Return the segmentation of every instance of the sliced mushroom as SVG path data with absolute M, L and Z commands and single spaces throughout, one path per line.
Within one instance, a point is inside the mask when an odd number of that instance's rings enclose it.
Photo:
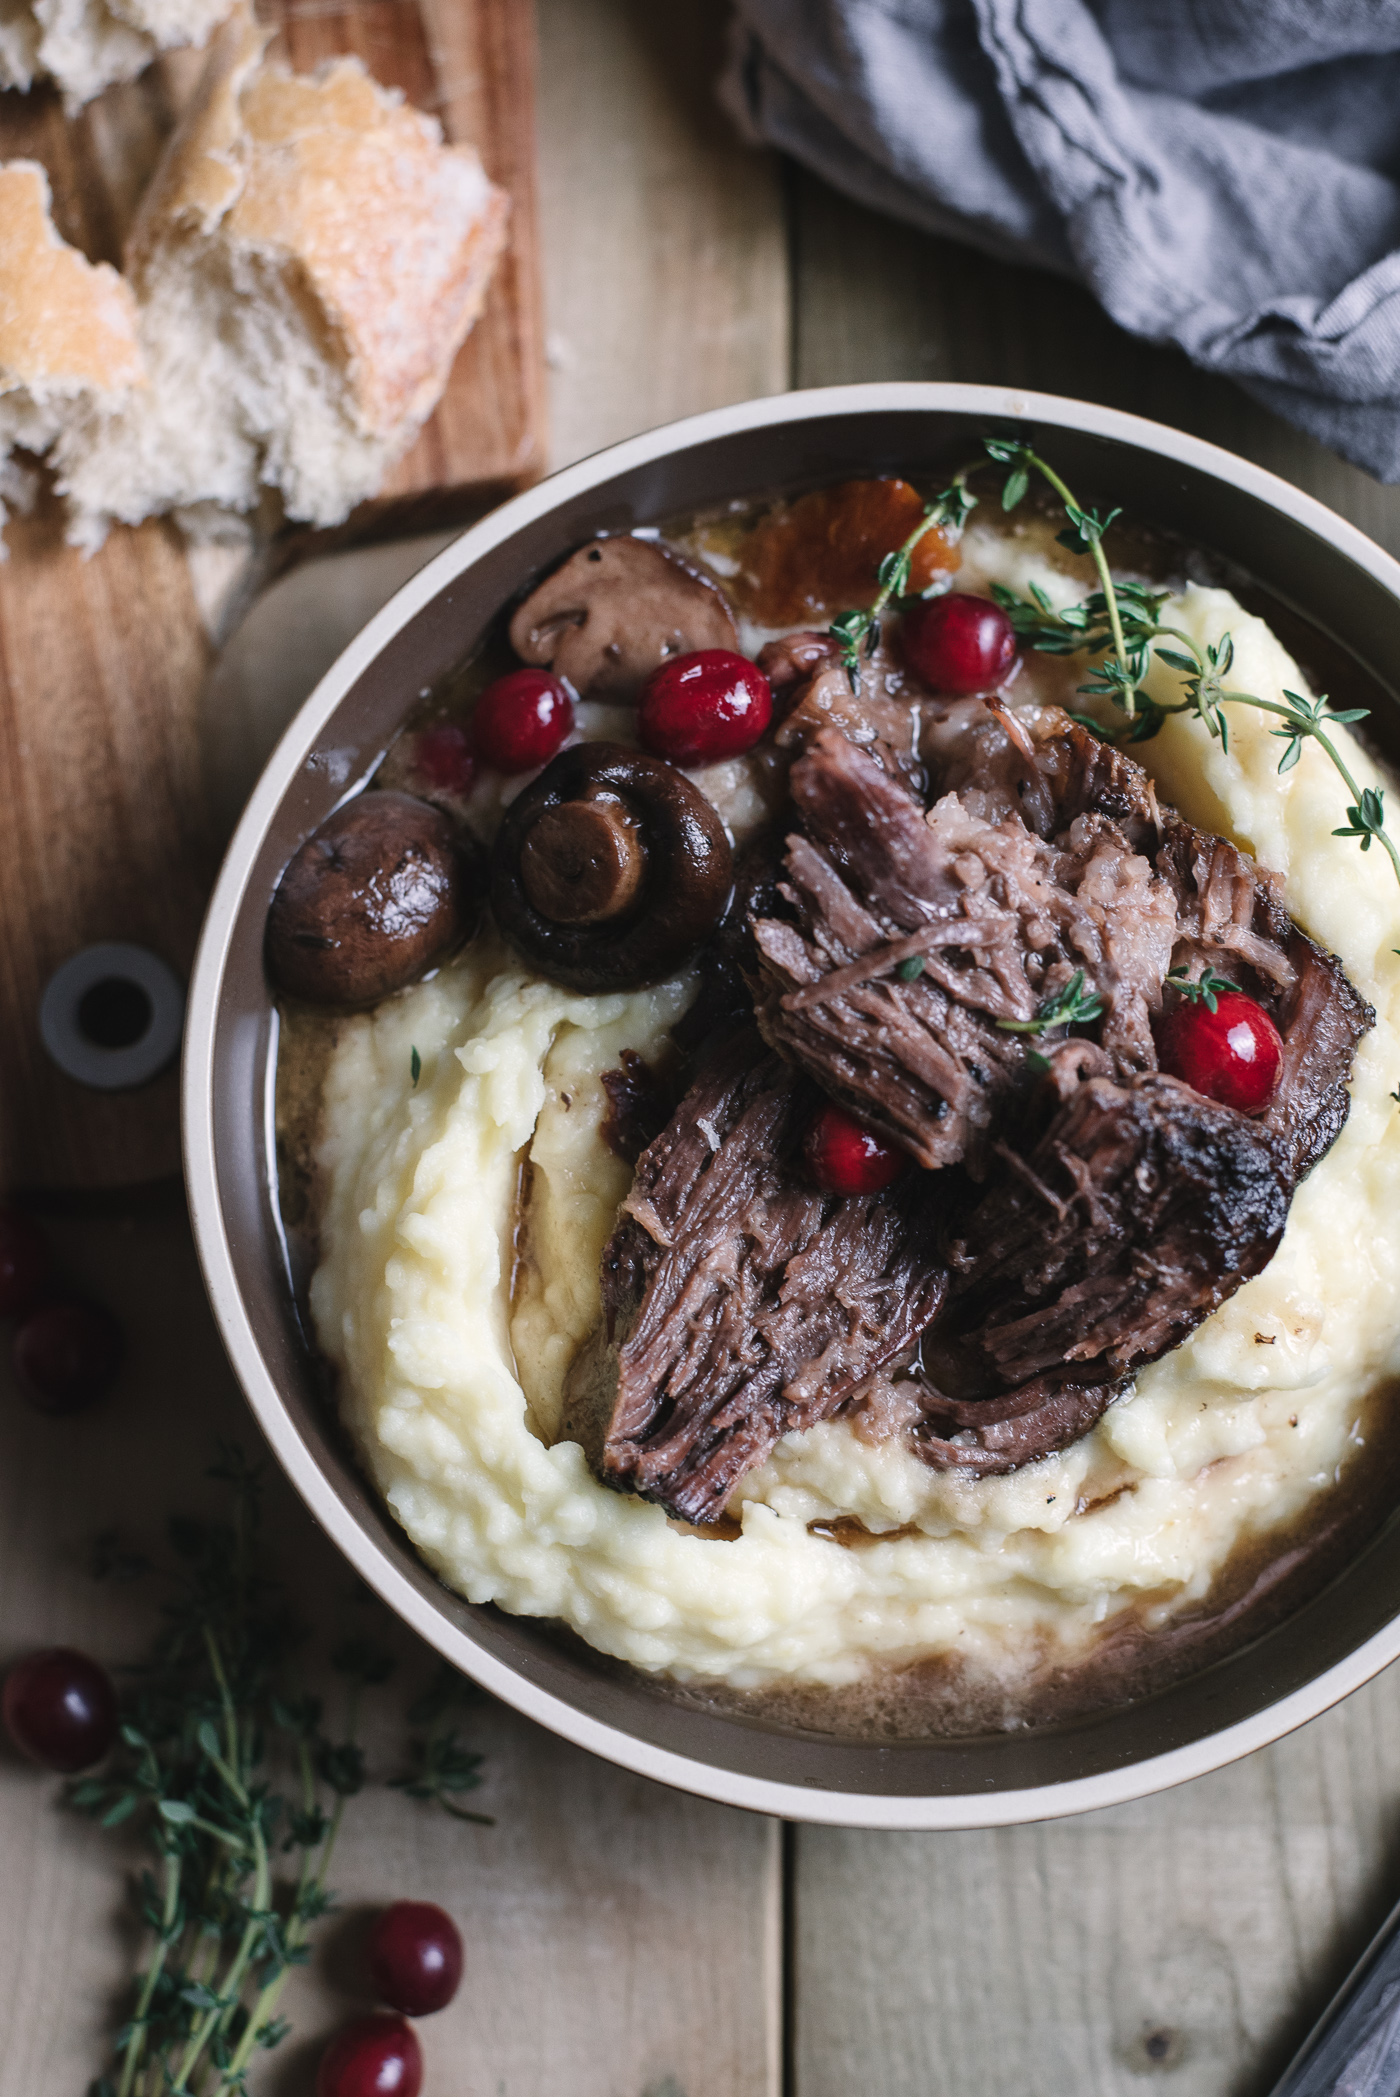
M 630 989 L 661 980 L 689 961 L 723 916 L 732 884 L 732 854 L 716 809 L 680 771 L 659 759 L 621 745 L 594 741 L 566 749 L 510 804 L 496 840 L 491 867 L 491 902 L 502 932 L 541 975 L 582 991 Z
M 668 657 L 706 648 L 736 648 L 737 632 L 729 605 L 717 586 L 658 543 L 628 536 L 601 538 L 572 555 L 519 606 L 510 623 L 510 644 L 526 663 L 550 667 L 585 697 L 631 697 L 655 668 Z
M 266 963 L 277 988 L 309 1002 L 346 1007 L 369 1005 L 420 977 L 466 938 L 477 916 L 470 858 L 448 816 L 428 803 L 396 791 L 370 790 L 338 808 L 296 852 L 283 873 L 269 911 L 266 934 Z

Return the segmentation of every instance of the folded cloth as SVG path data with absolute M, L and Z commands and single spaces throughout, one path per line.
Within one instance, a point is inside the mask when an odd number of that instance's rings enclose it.
M 1400 0 L 738 0 L 723 98 L 749 137 L 778 146 L 856 198 L 936 233 L 965 239 L 1001 258 L 1033 262 L 1086 282 L 1115 321 L 1138 336 L 1177 343 L 1199 366 L 1228 374 L 1259 400 L 1384 481 L 1400 480 Z

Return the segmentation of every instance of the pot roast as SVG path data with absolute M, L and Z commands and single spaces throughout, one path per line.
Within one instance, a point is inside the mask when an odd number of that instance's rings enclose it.
M 894 1420 L 928 1463 L 973 1472 L 1009 1471 L 1077 1440 L 1147 1364 L 1175 1346 L 1273 1255 L 1296 1187 L 1344 1126 L 1353 1053 L 1374 1016 L 1339 967 L 1286 916 L 1278 882 L 1233 846 L 1160 807 L 1143 768 L 1052 708 L 1019 714 L 977 701 L 944 746 L 924 749 L 938 794 L 927 812 L 885 750 L 813 719 L 790 774 L 791 822 L 774 879 L 755 885 L 746 959 L 755 1020 L 706 1053 L 669 1123 L 646 1148 L 603 1263 L 603 1326 L 573 1371 L 564 1432 L 582 1441 L 600 1478 L 696 1523 L 717 1521 L 737 1482 L 787 1434 L 848 1408 L 861 1420 Z M 1257 1118 L 1218 1104 L 1158 1070 L 1153 1028 L 1173 969 L 1194 978 L 1211 965 L 1267 1010 L 1285 1044 L 1281 1085 Z M 825 1094 L 907 1152 L 912 1162 L 883 1194 L 842 1197 L 815 1188 L 801 1158 L 801 1138 Z M 1074 1031 L 1036 1029 L 1047 1007 L 1078 986 L 1094 1013 Z M 843 674 L 818 657 L 813 679 Z

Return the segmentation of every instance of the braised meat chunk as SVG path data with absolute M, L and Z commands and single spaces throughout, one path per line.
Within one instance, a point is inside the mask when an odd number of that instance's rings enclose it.
M 713 1057 L 660 1137 L 641 1155 L 633 1188 L 603 1260 L 603 1327 L 570 1376 L 563 1432 L 583 1445 L 603 1481 L 652 1499 L 691 1523 L 715 1522 L 737 1480 L 763 1460 L 783 1433 L 820 1422 L 881 1365 L 909 1349 L 942 1300 L 947 1276 L 939 1255 L 940 1190 L 913 1170 L 884 1193 L 850 1198 L 821 1193 L 804 1175 L 798 1146 L 821 1096 L 746 1028 Z
M 1324 952 L 1288 917 L 1281 899 L 1281 882 L 1227 840 L 1199 830 L 1168 811 L 1158 866 L 1178 897 L 1177 966 L 1215 966 L 1261 1003 L 1283 1038 L 1283 1069 L 1277 1092 L 1258 1123 L 1272 1138 L 1294 1185 L 1328 1152 L 1346 1121 L 1350 1106 L 1348 1083 L 1357 1045 L 1376 1020 L 1374 1011 L 1353 987 L 1336 958 Z
M 1268 1261 L 1283 1232 L 1291 1189 L 1267 1135 L 1246 1117 L 1205 1099 L 1175 1079 L 1154 1072 L 1122 1085 L 1102 1077 L 1076 1085 L 1025 1158 L 1005 1150 L 1005 1169 L 987 1189 L 951 1250 L 955 1294 L 946 1334 L 966 1381 L 996 1392 L 1070 1365 L 1091 1364 L 1111 1380 L 1179 1345 L 1203 1318 Z
M 792 915 L 755 924 L 761 982 L 756 1014 L 766 1040 L 929 1168 L 964 1162 L 977 1178 L 986 1170 L 988 1134 L 1028 1079 L 1024 1044 L 1017 1031 L 1080 973 L 1105 1006 L 1102 1041 L 1122 1073 L 1154 1067 L 1151 1022 L 1170 963 L 1177 918 L 1173 892 L 1107 817 L 1086 810 L 1051 844 L 1012 812 L 991 821 L 949 793 L 928 813 L 846 739 L 827 729 L 792 770 L 791 792 L 803 829 L 789 839 L 782 895 Z

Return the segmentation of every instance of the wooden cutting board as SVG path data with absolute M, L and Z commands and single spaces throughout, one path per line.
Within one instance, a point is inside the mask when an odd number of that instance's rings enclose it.
M 137 1091 L 97 1093 L 56 1069 L 39 1040 L 38 1002 L 53 970 L 81 947 L 115 939 L 148 946 L 186 977 L 221 845 L 207 813 L 196 724 L 199 692 L 213 654 L 178 534 L 161 522 L 116 532 L 89 561 L 65 547 L 56 504 L 45 494 L 30 517 L 10 523 L 0 575 L 0 1187 L 55 1194 L 131 1188 L 178 1171 L 178 1079 L 173 1069 Z M 440 119 L 448 140 L 475 143 L 490 175 L 512 195 L 512 240 L 495 274 L 484 313 L 459 355 L 442 401 L 379 495 L 335 534 L 289 534 L 290 553 L 452 523 L 535 478 L 544 462 L 544 383 L 535 190 L 533 10 L 528 0 L 268 0 L 258 11 L 277 30 L 269 51 L 302 72 L 339 53 L 357 54 L 376 78 Z M 54 93 L 0 94 L 0 158 L 33 157 L 49 170 L 59 231 L 92 258 L 120 262 L 122 241 L 145 183 L 200 71 L 199 54 L 179 53 L 68 119 Z

